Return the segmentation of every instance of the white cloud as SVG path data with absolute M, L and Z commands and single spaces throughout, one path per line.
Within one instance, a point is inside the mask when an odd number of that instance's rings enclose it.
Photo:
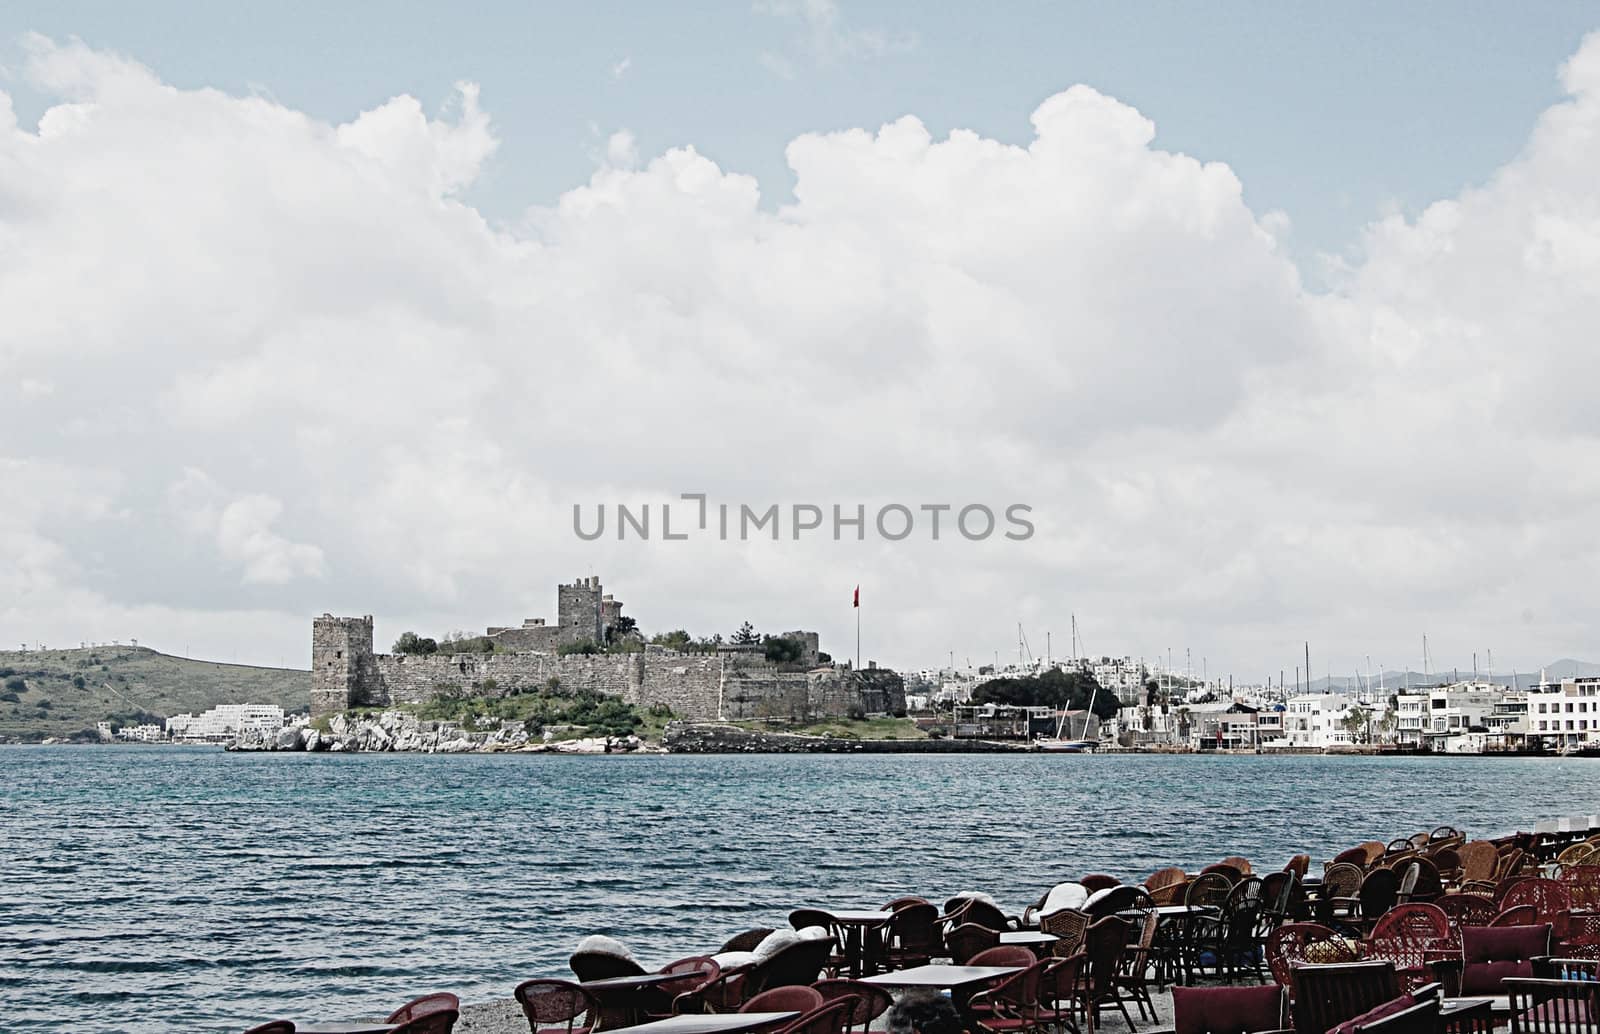
M 818 62 L 828 62 L 846 59 L 870 59 L 914 50 L 917 44 L 916 35 L 908 33 L 892 33 L 876 28 L 862 28 L 848 25 L 836 0 L 756 0 L 753 10 L 795 24 L 799 29 L 796 48 Z M 773 71 L 785 78 L 792 78 L 793 63 L 781 55 L 762 53 L 762 61 Z
M 1600 42 L 1588 41 L 1563 72 L 1570 97 L 1539 119 L 1522 154 L 1491 180 L 1408 220 L 1382 217 L 1329 293 L 1308 294 L 1279 244 L 1287 218 L 1251 212 L 1229 167 L 1157 149 L 1146 116 L 1083 85 L 1040 103 L 1025 147 L 958 132 L 936 140 L 918 119 L 798 137 L 788 148 L 796 196 L 772 212 L 751 180 L 685 146 L 648 157 L 625 131 L 607 139 L 592 179 L 510 227 L 493 227 L 461 198 L 496 147 L 492 124 L 470 83 L 439 117 L 404 96 L 332 126 L 264 97 L 174 88 L 129 59 L 31 38 L 24 74 L 55 101 L 35 128 L 20 126 L 0 94 L 0 468 L 15 499 L 1 514 L 0 641 L 139 638 L 271 661 L 323 610 L 380 615 L 380 635 L 500 623 L 551 611 L 554 581 L 599 572 L 647 628 L 819 627 L 837 654 L 853 636 L 848 589 L 862 583 L 868 656 L 903 665 L 1007 650 L 1020 619 L 1036 640 L 1077 613 L 1095 652 L 1183 650 L 1254 679 L 1292 663 L 1305 637 L 1336 674 L 1358 656 L 1403 665 L 1426 630 L 1441 658 L 1485 647 L 1528 664 L 1584 650 L 1600 607 L 1562 589 L 1600 574 L 1600 463 L 1586 386 L 1595 381 L 1600 249 Z M 1040 532 L 1028 543 L 579 543 L 570 531 L 571 504 L 671 499 L 688 490 L 739 503 L 1031 502 Z M 794 7 L 792 16 L 846 35 L 832 6 Z

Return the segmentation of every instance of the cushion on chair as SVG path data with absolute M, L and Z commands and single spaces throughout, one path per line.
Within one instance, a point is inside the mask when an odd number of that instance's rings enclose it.
M 753 951 L 732 951 L 715 954 L 711 957 L 724 972 L 737 967 L 753 964 L 761 960 Z
M 595 934 L 586 936 L 577 944 L 576 952 L 589 952 L 619 956 L 628 960 L 637 962 L 631 951 L 619 941 L 608 936 Z
M 1417 1004 L 1417 1000 L 1410 994 L 1403 994 L 1398 997 L 1375 1007 L 1331 1029 L 1327 1034 L 1355 1034 L 1357 1027 L 1367 1025 L 1405 1010 Z
M 1175 1034 L 1247 1034 L 1278 1029 L 1282 1024 L 1282 989 L 1275 984 L 1253 987 L 1225 987 L 1203 988 L 1178 985 L 1172 988 Z
M 820 940 L 831 940 L 833 936 L 831 932 L 824 927 L 818 926 L 804 927 L 795 933 L 799 941 Z
M 763 939 L 752 952 L 758 961 L 766 961 L 785 948 L 801 942 L 800 936 L 795 931 L 779 929 L 773 932 Z
M 1064 909 L 1080 910 L 1090 897 L 1088 892 L 1080 883 L 1068 882 L 1056 885 L 1047 893 L 1043 905 L 1036 911 L 1041 915 L 1048 915 Z
M 1462 927 L 1463 966 L 1461 991 L 1463 995 L 1501 994 L 1501 980 L 1507 977 L 1532 977 L 1532 957 L 1550 953 L 1551 924 L 1539 924 L 1530 926 L 1480 927 Z

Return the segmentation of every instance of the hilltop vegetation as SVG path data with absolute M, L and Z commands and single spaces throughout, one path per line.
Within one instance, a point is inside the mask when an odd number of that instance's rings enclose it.
M 0 739 L 28 741 L 93 733 L 97 721 L 110 720 L 120 725 L 157 721 L 174 714 L 201 711 L 220 703 L 278 704 L 288 711 L 304 711 L 309 705 L 309 671 L 217 663 L 170 656 L 144 647 L 112 646 L 80 649 L 33 651 L 0 651 Z

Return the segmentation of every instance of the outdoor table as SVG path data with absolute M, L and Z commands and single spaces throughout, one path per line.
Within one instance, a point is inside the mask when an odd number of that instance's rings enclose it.
M 1058 936 L 1037 930 L 1000 931 L 998 943 L 1002 945 L 1016 945 L 1032 947 L 1037 947 L 1049 945 L 1059 940 Z
M 397 1029 L 398 1025 L 379 1021 L 310 1021 L 306 1023 L 297 1023 L 295 1029 L 298 1034 L 386 1034 Z
M 801 1014 L 795 1011 L 713 1014 L 692 1014 L 678 1015 L 625 1028 L 634 1034 L 745 1034 L 792 1020 Z
M 650 973 L 606 978 L 584 982 L 578 984 L 594 996 L 600 1007 L 601 1021 L 599 1025 L 607 1028 L 633 1025 L 639 1021 L 644 993 L 662 984 L 693 979 L 694 973 Z
M 951 991 L 951 999 L 961 1013 L 969 1019 L 967 1005 L 969 998 L 985 985 L 1005 976 L 1021 971 L 1021 967 L 1003 966 L 969 966 L 932 964 L 885 973 L 863 978 L 863 982 L 891 988 L 927 988 Z
M 893 917 L 894 912 L 877 909 L 865 910 L 839 910 L 817 909 L 826 912 L 840 928 L 844 936 L 843 950 L 846 963 L 852 978 L 860 977 L 865 959 L 865 942 L 868 930 L 883 926 Z
M 1450 1017 L 1457 1013 L 1475 1009 L 1484 1009 L 1495 1017 L 1505 1017 L 1511 1015 L 1510 995 L 1499 996 L 1477 996 L 1447 997 L 1442 1000 L 1441 1011 L 1444 1016 Z

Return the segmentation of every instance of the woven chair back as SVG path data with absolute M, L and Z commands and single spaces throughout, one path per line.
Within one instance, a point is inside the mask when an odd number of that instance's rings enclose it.
M 1501 903 L 1502 910 L 1525 904 L 1534 905 L 1539 921 L 1552 921 L 1558 914 L 1566 911 L 1572 907 L 1569 889 L 1559 881 L 1543 878 L 1534 878 L 1521 881 L 1509 888 Z
M 1363 870 L 1357 865 L 1350 863 L 1335 863 L 1328 868 L 1324 875 L 1322 886 L 1323 898 L 1342 897 L 1357 897 L 1364 877 Z
M 587 1018 L 597 1018 L 599 1014 L 598 1004 L 591 994 L 575 983 L 569 981 L 546 979 L 524 981 L 515 988 L 514 995 L 533 1029 L 550 1030 L 559 1026 L 569 1032 L 590 1025 L 579 1021 Z
M 1200 875 L 1191 880 L 1186 890 L 1185 903 L 1190 906 L 1208 906 L 1221 907 L 1225 905 L 1233 885 L 1226 875 L 1214 871 Z
M 1090 915 L 1080 910 L 1070 909 L 1062 909 L 1041 917 L 1040 924 L 1042 931 L 1055 936 L 1057 940 L 1051 944 L 1052 954 L 1062 958 L 1068 957 L 1078 952 L 1082 946 L 1085 932 L 1091 921 Z

